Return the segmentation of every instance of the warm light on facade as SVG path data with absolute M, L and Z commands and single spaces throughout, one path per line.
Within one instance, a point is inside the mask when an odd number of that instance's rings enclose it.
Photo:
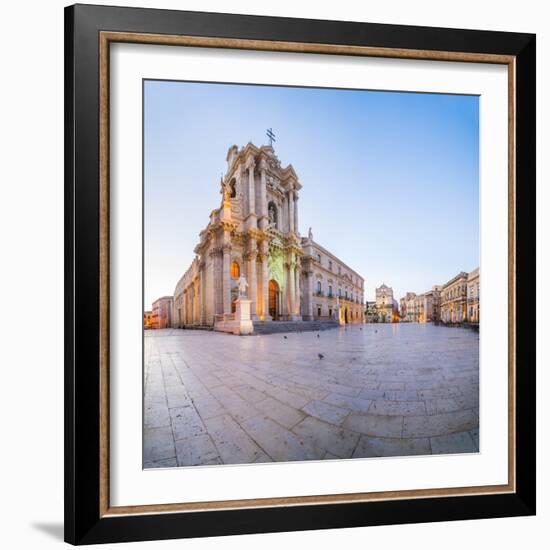
M 240 276 L 240 269 L 239 264 L 235 261 L 234 260 L 231 264 L 231 278 L 234 279 L 238 279 Z

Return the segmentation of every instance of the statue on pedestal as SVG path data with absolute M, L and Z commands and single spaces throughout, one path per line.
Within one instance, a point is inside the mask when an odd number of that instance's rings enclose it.
M 246 279 L 243 275 L 241 275 L 238 280 L 238 281 L 237 285 L 239 294 L 239 298 L 245 298 L 246 296 L 246 290 L 248 286 Z

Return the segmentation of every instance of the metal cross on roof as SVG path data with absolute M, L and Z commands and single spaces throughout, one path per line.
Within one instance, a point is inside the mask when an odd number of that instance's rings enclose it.
M 270 146 L 272 147 L 274 141 L 275 142 L 276 140 L 275 135 L 272 130 L 272 128 L 268 128 L 270 129 L 267 129 L 266 134 L 270 142 Z

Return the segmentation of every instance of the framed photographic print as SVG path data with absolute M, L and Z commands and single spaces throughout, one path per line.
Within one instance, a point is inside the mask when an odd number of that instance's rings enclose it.
M 527 515 L 535 513 L 535 36 L 526 34 L 80 5 L 65 11 L 66 115 L 65 127 L 66 257 L 65 407 L 66 541 L 81 544 Z

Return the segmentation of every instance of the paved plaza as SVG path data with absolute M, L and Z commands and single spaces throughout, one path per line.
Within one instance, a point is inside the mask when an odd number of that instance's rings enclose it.
M 144 467 L 150 468 L 201 465 L 291 461 L 477 452 L 479 447 L 478 383 L 479 353 L 479 334 L 466 329 L 439 327 L 428 324 L 368 324 L 336 328 L 329 331 L 246 336 L 242 337 L 208 331 L 167 329 L 145 331 Z

